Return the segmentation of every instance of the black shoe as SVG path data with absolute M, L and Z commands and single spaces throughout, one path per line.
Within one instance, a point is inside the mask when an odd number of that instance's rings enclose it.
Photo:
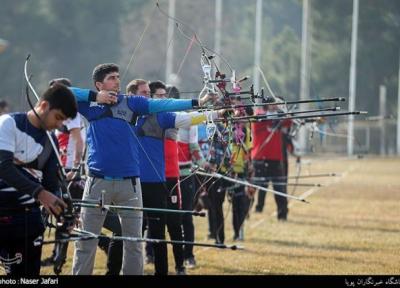
M 256 213 L 262 213 L 263 209 L 264 208 L 256 207 L 255 210 Z
M 287 221 L 288 209 L 286 208 L 287 209 L 278 210 L 278 214 L 277 215 L 278 221 Z
M 278 217 L 278 221 L 284 222 L 287 221 L 287 215 L 278 215 L 277 219 Z
M 244 234 L 243 232 L 239 232 L 239 233 L 234 235 L 233 240 L 234 241 L 244 241 Z
M 215 239 L 216 239 L 215 235 L 211 234 L 208 234 L 207 237 L 208 240 Z
M 54 264 L 54 260 L 53 257 L 49 257 L 41 261 L 41 266 L 45 267 L 50 266 L 52 266 Z
M 187 275 L 185 267 L 180 267 L 182 268 L 176 268 L 176 275 Z

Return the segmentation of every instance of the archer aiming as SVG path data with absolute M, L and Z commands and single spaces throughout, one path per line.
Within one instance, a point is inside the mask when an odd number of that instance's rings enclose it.
M 282 128 L 291 126 L 291 120 L 269 120 L 261 122 L 252 123 L 253 148 L 251 154 L 252 161 L 255 172 L 255 177 L 262 179 L 259 184 L 268 186 L 269 181 L 271 181 L 273 185 L 273 190 L 287 194 L 287 189 L 286 185 L 278 185 L 277 183 L 282 181 L 282 177 L 285 177 L 286 173 L 286 166 L 284 160 L 284 151 L 286 147 L 283 140 Z M 278 220 L 287 221 L 288 207 L 287 198 L 275 194 L 275 200 L 278 208 L 277 215 Z M 268 105 L 256 110 L 256 115 L 273 115 L 277 113 L 278 106 L 272 105 Z M 258 199 L 256 207 L 256 212 L 262 212 L 265 200 L 266 192 L 260 190 L 258 193 Z
M 67 206 L 61 199 L 54 195 L 60 191 L 59 181 L 57 177 L 58 165 L 57 158 L 46 132 L 61 127 L 62 122 L 77 115 L 77 106 L 74 96 L 66 86 L 60 84 L 56 84 L 46 90 L 37 105 L 27 112 L 15 113 L 0 116 L 0 232 L 0 261 L 7 274 L 12 276 L 21 275 L 39 275 L 44 227 L 39 206 L 41 203 L 47 211 L 55 216 L 59 216 Z

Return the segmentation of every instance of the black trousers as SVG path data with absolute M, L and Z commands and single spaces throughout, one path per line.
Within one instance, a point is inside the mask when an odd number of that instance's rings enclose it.
M 250 202 L 250 198 L 246 195 L 245 190 L 245 186 L 241 185 L 232 189 L 232 221 L 234 232 L 234 236 L 235 238 L 239 236 L 239 232 L 243 224 L 248 213 Z M 244 177 L 243 173 L 238 175 L 239 179 Z
M 167 208 L 168 190 L 165 183 L 148 183 L 144 182 L 141 183 L 142 191 L 143 203 L 143 207 L 148 208 L 160 208 L 165 209 Z M 148 230 L 150 234 L 153 239 L 165 239 L 165 229 L 167 218 L 165 213 L 149 212 L 145 212 L 146 216 L 147 216 Z M 168 275 L 168 266 L 167 247 L 165 243 L 157 243 L 153 244 L 154 255 L 155 275 Z
M 8 207 L 4 204 L 8 204 L 14 208 L 15 200 L 14 192 L 4 192 L 0 197 L 0 269 L 5 271 L 8 276 L 39 276 L 40 270 L 43 234 L 45 229 L 40 209 L 36 204 L 25 208 L 7 209 Z
M 284 178 L 286 171 L 285 165 L 283 161 L 271 161 L 267 160 L 265 161 L 253 161 L 255 172 L 255 177 L 264 177 L 266 181 L 262 181 L 257 184 L 268 186 L 269 182 L 272 182 L 273 188 L 276 191 L 281 192 L 287 194 L 287 185 L 277 185 L 274 183 L 283 183 L 288 181 Z M 274 195 L 277 208 L 277 215 L 278 219 L 286 219 L 288 211 L 288 205 L 287 198 L 279 195 Z M 261 190 L 258 192 L 258 196 L 256 208 L 257 211 L 262 211 L 264 207 L 265 202 L 266 192 Z
M 41 232 L 36 235 L 25 237 L 4 239 L 10 235 L 2 235 L 0 239 L 0 264 L 8 276 L 40 276 L 40 265 L 42 249 L 41 241 L 38 242 L 39 238 L 43 239 L 43 233 Z
M 177 178 L 168 178 L 165 184 L 167 191 L 167 208 L 173 210 L 180 210 L 182 205 L 182 200 L 181 196 L 179 183 Z M 166 225 L 171 239 L 177 241 L 183 241 L 182 216 L 179 214 L 168 213 L 166 216 Z M 175 268 L 180 269 L 184 268 L 184 263 L 183 244 L 173 244 L 173 251 L 175 263 Z M 154 256 L 154 244 L 147 242 L 146 245 L 146 254 Z M 151 229 L 149 229 L 149 219 L 147 219 L 146 224 L 148 227 L 148 238 L 155 238 L 152 234 Z M 160 275 L 165 272 L 156 272 L 157 275 Z M 167 263 L 167 274 L 168 272 L 168 261 Z M 155 265 L 157 260 L 155 256 Z
M 220 179 L 215 178 L 207 183 L 207 189 L 209 200 L 209 213 L 208 213 L 211 236 L 215 236 L 216 242 L 218 244 L 223 244 L 225 239 L 224 228 L 224 223 L 223 204 L 225 197 L 226 191 L 226 187 L 230 184 L 226 180 Z
M 180 184 L 181 189 L 182 201 L 182 210 L 193 210 L 195 201 L 195 180 L 193 175 L 188 178 Z M 182 224 L 183 230 L 184 240 L 188 242 L 194 242 L 195 236 L 195 228 L 193 222 L 193 216 L 185 213 L 182 217 Z M 184 245 L 184 258 L 187 259 L 194 257 L 193 250 L 193 245 Z M 182 180 L 186 177 L 182 177 L 181 180 Z
M 182 200 L 179 182 L 178 183 L 178 178 L 167 178 L 166 185 L 168 189 L 169 193 L 167 201 L 167 208 L 174 210 L 181 210 L 182 206 Z M 166 215 L 167 223 L 167 227 L 170 239 L 178 241 L 183 241 L 182 216 L 183 215 L 176 213 L 177 214 L 169 213 Z M 182 244 L 172 244 L 175 263 L 175 268 L 180 269 L 184 268 L 184 249 Z

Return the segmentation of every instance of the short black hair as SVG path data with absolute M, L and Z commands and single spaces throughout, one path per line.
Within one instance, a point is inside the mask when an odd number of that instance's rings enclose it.
M 103 81 L 107 74 L 114 72 L 119 72 L 119 67 L 117 64 L 111 63 L 103 63 L 105 64 L 100 64 L 95 67 L 93 71 L 92 76 L 95 85 L 96 83 L 97 82 L 103 82 Z
M 8 102 L 6 100 L 0 99 L 0 108 L 1 110 L 4 109 L 9 106 Z
M 165 89 L 166 91 L 166 87 L 165 83 L 159 80 L 155 81 L 154 81 L 149 84 L 150 92 L 151 92 L 151 96 L 153 96 L 154 92 L 155 93 L 157 89 Z
M 168 85 L 166 89 L 167 94 L 167 98 L 171 98 L 180 99 L 180 94 L 179 89 L 175 86 Z
M 55 83 L 59 83 L 63 84 L 68 87 L 71 87 L 72 85 L 72 83 L 70 79 L 68 78 L 56 78 L 49 81 L 49 86 L 51 86 L 55 84 Z
M 78 112 L 77 103 L 73 94 L 68 87 L 60 83 L 55 83 L 45 91 L 41 98 L 41 101 L 45 101 L 49 102 L 49 109 L 58 109 L 68 118 L 75 118 Z

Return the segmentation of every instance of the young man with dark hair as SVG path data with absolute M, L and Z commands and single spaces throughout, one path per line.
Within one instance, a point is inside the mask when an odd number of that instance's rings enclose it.
M 80 114 L 78 112 L 75 118 L 64 121 L 61 129 L 57 129 L 55 133 L 57 138 L 62 165 L 67 173 L 67 180 L 70 180 L 76 172 L 75 169 L 80 166 L 83 156 L 86 136 L 83 122 Z M 109 257 L 107 263 L 107 272 L 111 271 L 120 271 L 122 264 L 122 243 L 121 246 L 121 252 L 119 256 L 120 260 L 115 262 L 113 257 Z M 74 198 L 81 199 L 83 192 L 84 182 L 78 181 L 76 185 L 71 185 L 76 189 L 71 189 L 71 196 Z M 41 264 L 43 266 L 49 266 L 54 264 L 56 257 L 60 257 L 55 245 L 51 256 L 43 260 Z M 63 78 L 55 78 L 49 81 L 49 86 L 52 86 L 57 83 L 63 84 L 68 87 L 72 86 L 71 79 L 62 77 Z M 99 241 L 98 246 L 108 255 L 110 243 L 110 240 L 106 238 L 100 238 Z M 120 226 L 118 221 L 118 227 L 110 227 L 112 224 L 103 226 L 115 233 L 121 230 Z M 121 231 L 120 233 L 116 236 L 121 236 Z M 117 221 L 114 218 L 113 221 Z
M 58 165 L 57 158 L 46 132 L 60 127 L 67 118 L 74 118 L 77 113 L 77 106 L 74 96 L 66 86 L 60 84 L 56 84 L 46 90 L 34 108 L 26 113 L 14 113 L 0 116 L 0 258 L 0 262 L 8 275 L 16 276 L 39 275 L 43 233 L 45 228 L 39 207 L 39 202 L 50 213 L 56 216 L 60 214 L 66 206 L 64 202 L 54 195 L 61 190 L 57 176 Z
M 133 128 L 138 116 L 166 111 L 172 111 L 190 109 L 198 105 L 197 100 L 154 100 L 139 96 L 130 96 L 119 94 L 120 90 L 119 67 L 114 64 L 100 64 L 93 70 L 93 81 L 98 92 L 85 89 L 71 88 L 78 100 L 79 111 L 89 122 L 87 138 L 88 148 L 88 161 L 89 175 L 82 200 L 99 200 L 104 195 L 104 204 L 111 204 L 138 207 L 142 207 L 142 196 L 139 177 L 139 155 L 137 137 Z M 97 240 L 76 241 L 73 268 L 73 274 L 91 274 L 93 269 Z M 123 255 L 122 274 L 143 274 L 143 266 L 142 243 L 123 240 Z M 119 211 L 123 236 L 142 238 L 142 211 Z M 106 216 L 101 214 L 98 210 L 91 208 L 82 208 L 81 221 L 83 230 L 99 234 Z M 94 105 L 89 102 L 94 101 L 116 105 Z
M 149 86 L 151 93 L 151 97 L 154 98 L 166 98 L 167 95 L 166 90 L 166 86 L 163 82 L 158 80 L 159 81 L 154 81 L 149 84 Z
M 187 113 L 168 113 L 164 112 L 148 116 L 143 116 L 138 119 L 136 127 L 137 134 L 139 137 L 140 148 L 144 150 L 140 154 L 141 177 L 144 207 L 155 208 L 166 208 L 181 209 L 181 198 L 179 184 L 178 153 L 177 138 L 178 128 L 188 128 L 193 125 L 196 125 L 204 121 L 209 117 L 218 118 L 217 112 L 207 112 L 201 113 L 197 112 Z M 152 213 L 147 213 L 149 230 L 150 237 L 156 239 L 165 239 L 165 227 L 168 226 L 168 231 L 172 240 L 182 241 L 181 217 L 173 214 L 163 215 Z M 154 252 L 155 275 L 164 275 L 168 274 L 168 265 L 167 248 L 165 243 L 153 244 Z M 184 266 L 184 262 L 183 249 L 182 245 L 173 245 L 176 273 L 182 275 L 186 274 Z M 167 95 L 165 84 L 160 81 L 156 81 L 149 84 L 152 97 L 156 99 L 165 99 Z M 205 102 L 209 96 L 200 101 Z M 153 220 L 158 217 L 157 221 Z

